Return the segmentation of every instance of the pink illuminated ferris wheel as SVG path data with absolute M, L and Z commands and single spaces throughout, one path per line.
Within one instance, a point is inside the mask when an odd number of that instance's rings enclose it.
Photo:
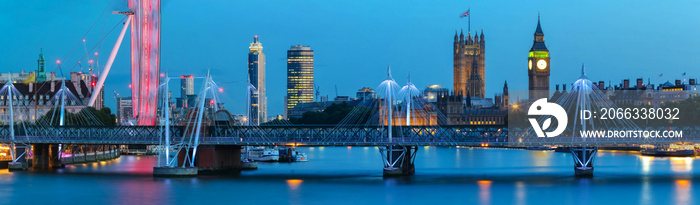
M 129 8 L 134 12 L 131 24 L 131 52 L 132 86 L 133 112 L 138 121 L 138 125 L 154 125 L 156 120 L 157 98 L 157 89 L 159 77 L 160 57 L 160 0 L 129 0 Z

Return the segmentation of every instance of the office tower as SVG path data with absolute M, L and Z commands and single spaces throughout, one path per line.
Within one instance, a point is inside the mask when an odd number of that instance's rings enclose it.
M 194 77 L 191 75 L 182 75 L 181 78 L 181 83 L 180 88 L 181 94 L 180 92 L 180 97 L 182 101 L 181 103 L 182 107 L 188 107 L 188 106 L 190 102 L 188 102 L 188 95 L 194 95 Z
M 182 75 L 181 78 L 181 92 L 180 97 L 185 97 L 188 95 L 194 95 L 194 77 L 191 75 Z
M 248 58 L 248 75 L 249 83 L 256 89 L 251 95 L 249 111 L 250 115 L 249 118 L 251 125 L 257 125 L 266 122 L 267 112 L 265 77 L 265 56 L 262 45 L 259 41 L 258 36 L 256 35 L 253 42 L 250 44 Z
M 134 117 L 133 114 L 133 102 L 131 97 L 119 97 L 116 104 L 117 108 L 116 114 L 117 120 L 117 124 L 120 125 L 127 125 L 129 120 Z
M 286 106 L 287 116 L 290 116 L 291 111 L 297 103 L 304 103 L 313 102 L 314 96 L 314 67 L 313 50 L 307 46 L 296 45 L 291 47 L 287 54 L 287 98 Z

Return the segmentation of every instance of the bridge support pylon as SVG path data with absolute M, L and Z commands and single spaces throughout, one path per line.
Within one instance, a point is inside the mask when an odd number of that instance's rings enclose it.
M 175 158 L 171 160 L 170 156 L 165 157 L 166 163 L 162 166 L 153 167 L 153 177 L 161 177 L 165 178 L 178 177 L 196 177 L 198 174 L 198 168 L 195 166 L 188 166 L 187 159 L 191 153 L 188 149 L 180 148 L 177 152 L 173 153 Z M 162 155 L 158 157 L 163 157 Z M 170 153 L 167 154 L 170 155 Z
M 409 176 L 415 174 L 415 169 L 414 162 L 415 158 L 418 148 L 417 146 L 400 146 L 396 145 L 394 146 L 389 146 L 380 148 L 384 165 L 383 172 L 383 177 L 404 176 Z
M 571 147 L 571 151 L 574 163 L 574 169 L 576 177 L 592 177 L 594 168 L 593 166 L 593 162 L 598 149 L 597 147 L 588 147 L 584 146 L 582 147 Z
M 203 145 L 205 146 L 200 146 L 196 157 L 195 164 L 201 174 L 223 174 L 236 173 L 240 172 L 242 168 L 241 159 L 241 146 L 233 145 Z
M 32 165 L 33 169 L 38 170 L 44 170 L 56 168 L 63 168 L 64 166 L 60 160 L 59 154 L 58 144 L 33 144 L 33 156 Z
M 18 171 L 27 170 L 28 168 L 28 163 L 26 158 L 25 147 L 17 147 L 15 153 L 23 153 L 17 158 L 16 162 L 9 162 L 8 165 L 8 170 L 11 171 Z
M 153 167 L 153 176 L 156 177 L 193 177 L 197 176 L 198 172 L 198 171 L 197 167 Z

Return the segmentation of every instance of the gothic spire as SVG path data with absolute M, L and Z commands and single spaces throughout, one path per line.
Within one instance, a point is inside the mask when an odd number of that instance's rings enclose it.
M 467 39 L 464 40 L 468 43 L 466 44 L 472 44 L 472 40 L 471 31 L 468 31 L 468 34 L 466 36 Z
M 538 22 L 536 30 L 534 36 L 533 45 L 530 51 L 548 51 L 544 42 L 544 34 L 541 27 L 540 18 L 538 13 Z
M 39 60 L 44 60 L 43 49 L 43 45 L 41 48 L 40 46 L 40 51 Z
M 544 35 L 543 31 L 542 30 L 540 20 L 540 16 L 538 12 L 538 22 L 536 30 L 535 35 Z

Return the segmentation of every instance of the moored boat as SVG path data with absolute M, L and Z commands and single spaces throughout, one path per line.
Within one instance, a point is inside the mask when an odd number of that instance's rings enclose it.
M 302 152 L 297 151 L 295 147 L 280 147 L 278 148 L 280 157 L 280 161 L 285 162 L 304 162 L 308 161 L 308 158 L 306 154 Z
M 308 160 L 308 158 L 306 154 L 302 152 L 296 152 L 295 159 L 296 162 L 307 162 Z
M 277 149 L 268 147 L 255 147 L 253 148 L 249 148 L 246 155 L 248 159 L 252 161 L 267 162 L 274 162 L 279 161 L 279 152 Z
M 530 146 L 525 148 L 528 150 L 553 150 L 553 148 L 549 146 Z
M 678 157 L 682 157 L 695 156 L 695 151 L 694 146 L 690 145 L 678 144 L 663 144 L 661 145 L 640 145 L 640 151 L 641 155 L 650 156 L 657 156 Z

